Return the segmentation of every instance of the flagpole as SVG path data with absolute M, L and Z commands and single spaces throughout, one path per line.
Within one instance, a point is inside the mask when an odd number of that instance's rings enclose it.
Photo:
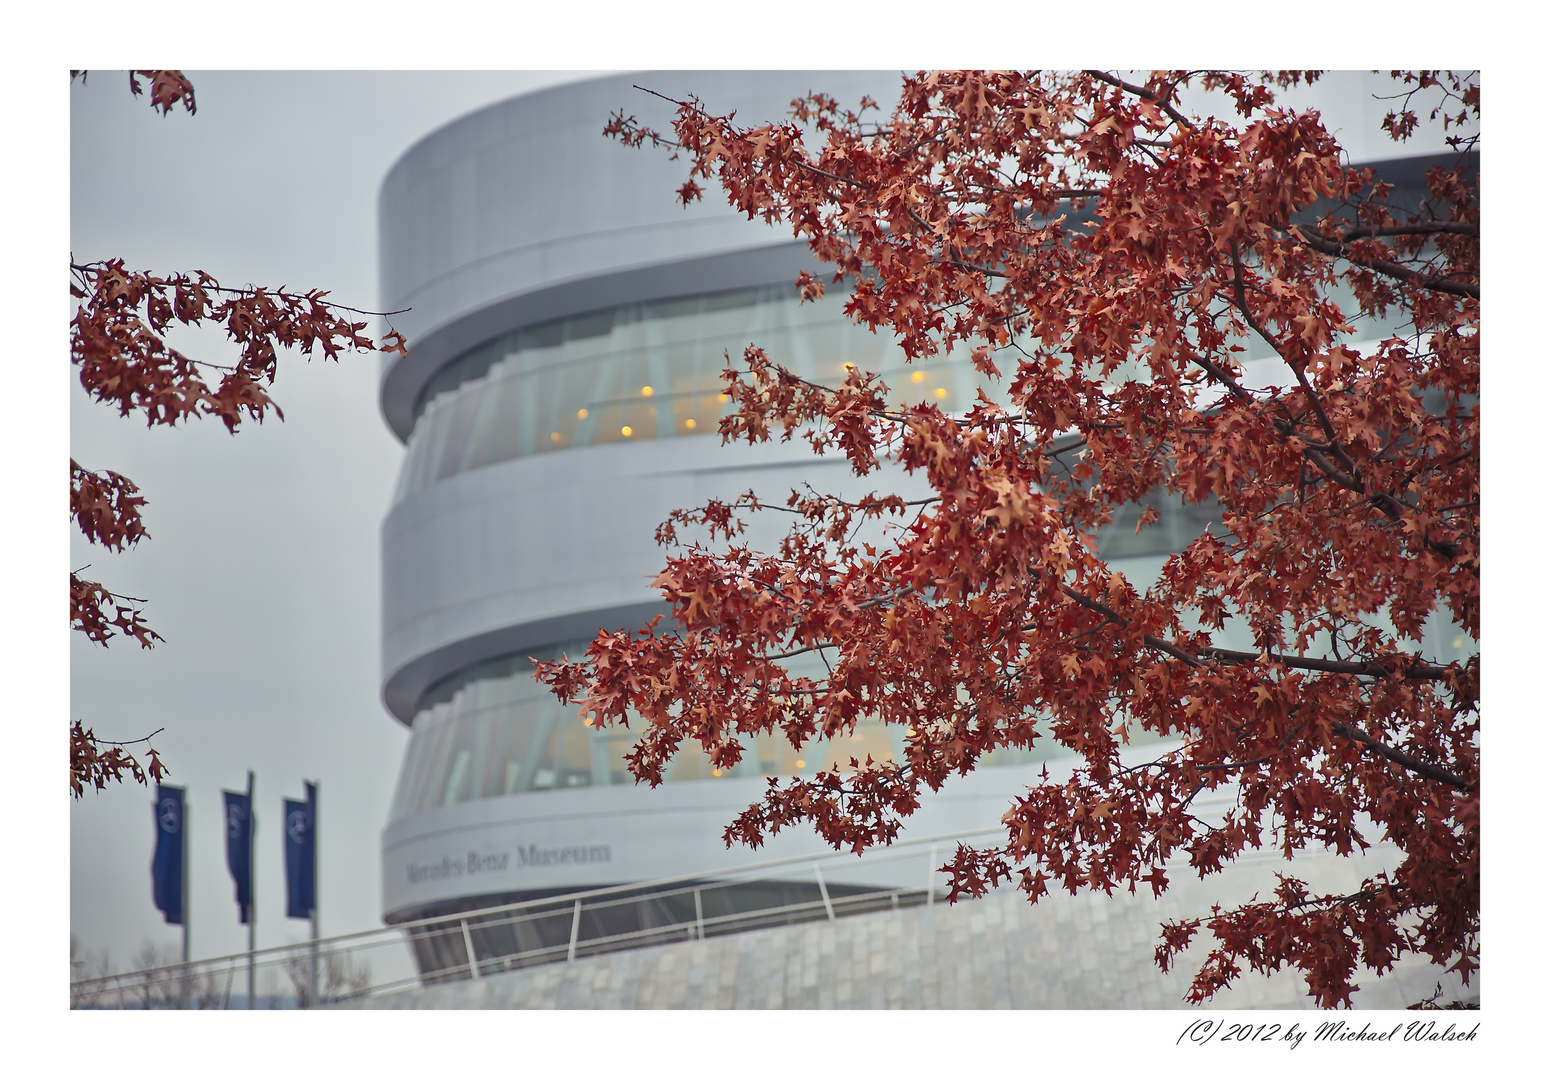
M 317 852 L 319 840 L 318 821 L 318 783 L 309 784 L 312 849 L 312 900 L 311 923 L 312 940 L 311 949 L 311 1001 L 314 1008 L 320 1004 L 318 994 L 319 972 L 319 952 L 320 924 L 318 898 L 318 857 Z
M 256 1009 L 256 977 L 255 962 L 256 940 L 256 911 L 255 850 L 256 817 L 254 811 L 254 772 L 249 770 L 247 776 L 248 822 L 248 850 L 249 916 L 248 997 L 247 1004 L 249 1009 Z
M 181 830 L 181 858 L 182 870 L 181 879 L 182 937 L 182 976 L 180 994 L 180 1008 L 185 1010 L 189 1007 L 190 987 L 190 906 L 189 902 L 191 869 L 189 862 L 189 802 L 185 793 Z

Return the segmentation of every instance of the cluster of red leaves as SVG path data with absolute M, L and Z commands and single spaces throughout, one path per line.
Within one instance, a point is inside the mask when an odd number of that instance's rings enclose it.
M 153 109 L 167 115 L 180 102 L 190 115 L 198 112 L 193 86 L 181 72 L 176 70 L 131 70 L 128 74 L 129 88 L 132 95 L 139 96 L 144 92 L 139 79 L 145 78 L 150 82 L 151 94 L 150 103 Z M 84 86 L 89 73 L 85 70 L 77 69 L 71 71 L 71 82 L 79 76 Z
M 147 760 L 144 766 L 124 748 L 126 744 L 97 739 L 92 730 L 75 721 L 71 729 L 71 767 L 70 786 L 73 797 L 80 799 L 88 786 L 100 791 L 110 783 L 119 783 L 126 773 L 137 783 L 160 782 L 167 770 L 153 747 L 147 748 Z
M 999 749 L 1052 740 L 1077 757 L 1070 779 L 1035 786 L 1006 813 L 1007 842 L 992 849 L 961 848 L 948 871 L 955 897 L 1014 880 L 1035 900 L 1049 887 L 1163 891 L 1170 861 L 1209 876 L 1251 849 L 1358 851 L 1381 837 L 1402 858 L 1348 897 L 1311 897 L 1289 876 L 1272 900 L 1166 928 L 1157 960 L 1166 967 L 1205 924 L 1215 944 L 1190 993 L 1203 1001 L 1242 970 L 1300 969 L 1319 1005 L 1349 1004 L 1358 963 L 1381 971 L 1412 952 L 1471 976 L 1479 950 L 1478 655 L 1447 665 L 1419 654 L 1423 623 L 1436 612 L 1479 639 L 1479 199 L 1472 160 L 1431 171 L 1421 200 L 1403 200 L 1370 170 L 1350 168 L 1316 113 L 1278 108 L 1274 91 L 1311 75 L 1157 72 L 1138 85 L 1102 71 L 1063 75 L 964 72 L 907 77 L 893 116 L 875 123 L 819 94 L 796 102 L 791 122 L 744 129 L 690 101 L 678 103 L 673 139 L 616 115 L 608 130 L 628 143 L 669 144 L 690 161 L 691 179 L 718 180 L 733 208 L 790 227 L 851 286 L 846 312 L 922 359 L 956 347 L 1002 390 L 964 413 L 891 407 L 877 378 L 854 370 L 839 387 L 801 381 L 752 347 L 725 375 L 737 411 L 721 423 L 723 439 L 808 438 L 818 452 L 843 452 L 859 477 L 889 460 L 929 482 L 932 499 L 791 497 L 797 522 L 772 554 L 735 542 L 753 497 L 675 515 L 658 535 L 668 545 L 691 523 L 728 542 L 676 553 L 656 583 L 673 606 L 673 631 L 600 635 L 582 661 L 540 665 L 540 677 L 603 724 L 645 722 L 629 768 L 654 785 L 680 746 L 698 742 L 719 766 L 737 761 L 747 736 L 778 731 L 795 746 L 847 732 L 864 716 L 905 730 L 903 758 L 769 783 L 767 794 L 727 828 L 726 841 L 751 844 L 802 821 L 838 848 L 889 842 L 921 796 Z M 1156 520 L 1156 493 L 1220 508 L 1220 522 L 1171 558 L 1143 592 L 1096 555 L 1095 537 L 1122 509 L 1143 506 L 1138 530 Z M 1284 361 L 1281 386 L 1250 388 L 1239 356 L 1251 341 Z M 1119 751 L 1138 730 L 1173 741 L 1152 762 L 1123 766 Z M 882 550 L 852 540 L 854 524 L 883 515 L 900 524 Z M 1474 78 L 1432 75 L 1420 90 L 1442 88 L 1479 116 Z M 1226 100 L 1213 118 L 1185 115 L 1178 95 L 1188 86 Z M 1222 788 L 1232 807 L 1219 821 L 1191 812 L 1197 796 Z M 785 660 L 820 652 L 826 678 L 791 678 Z M 1373 348 L 1344 345 L 1384 318 L 1390 327 Z M 1228 626 L 1253 636 L 1249 650 L 1219 645 Z M 824 282 L 803 276 L 803 296 L 821 296 Z
M 267 393 L 275 375 L 278 349 L 296 349 L 309 358 L 317 348 L 332 361 L 344 350 L 372 351 L 377 347 L 365 333 L 367 322 L 351 320 L 359 312 L 327 302 L 325 291 L 296 292 L 258 287 L 227 289 L 203 272 L 162 277 L 127 270 L 120 259 L 82 265 L 72 264 L 72 293 L 80 302 L 71 324 L 72 362 L 79 368 L 82 385 L 95 400 L 116 405 L 121 415 L 142 414 L 149 425 L 174 424 L 191 415 L 216 416 L 233 432 L 245 417 L 261 421 L 268 408 L 284 418 Z M 163 337 L 171 325 L 197 326 L 208 323 L 220 325 L 239 350 L 234 366 L 200 364 L 169 346 Z M 403 351 L 403 340 L 391 331 L 381 351 Z M 201 366 L 222 371 L 218 385 L 212 387 L 201 374 Z
M 139 509 L 145 501 L 131 481 L 115 472 L 94 473 L 84 469 L 71 459 L 70 511 L 83 535 L 89 540 L 120 552 L 147 535 Z M 115 633 L 135 637 L 145 649 L 161 638 L 144 623 L 142 610 L 127 606 L 120 601 L 144 602 L 114 594 L 98 583 L 81 578 L 78 572 L 71 572 L 71 628 L 84 632 L 92 641 L 105 645 Z
M 215 416 L 233 433 L 245 417 L 260 422 L 268 410 L 284 417 L 269 395 L 280 349 L 296 350 L 310 359 L 316 349 L 333 361 L 344 351 L 406 351 L 403 337 L 390 329 L 379 346 L 365 333 L 368 323 L 355 317 L 373 314 L 329 302 L 325 291 L 298 292 L 258 287 L 226 288 L 205 272 L 159 276 L 127 269 L 121 259 L 70 265 L 76 310 L 71 322 L 71 358 L 84 389 L 94 400 L 115 405 L 121 416 L 142 415 L 149 426 L 175 424 L 190 417 Z M 113 471 L 92 472 L 71 461 L 70 514 L 87 539 L 119 552 L 148 535 L 140 513 L 145 501 L 132 481 Z M 135 598 L 122 596 L 71 572 L 71 626 L 104 646 L 115 635 L 133 636 L 145 649 L 162 638 L 147 626 Z M 78 798 L 89 781 L 99 787 L 126 772 L 143 784 L 146 774 L 120 744 L 100 743 L 77 723 L 71 738 L 72 791 Z M 238 350 L 234 365 L 221 365 L 193 360 L 169 345 L 164 336 L 174 326 L 196 327 L 207 324 L 221 327 Z M 178 71 L 131 71 L 130 91 L 141 94 L 140 77 L 151 81 L 151 106 L 166 115 L 180 101 L 190 114 L 196 110 L 192 84 Z M 159 779 L 163 768 L 152 749 L 150 774 Z M 208 383 L 201 369 L 221 371 L 218 384 Z
M 1401 101 L 1399 109 L 1387 113 L 1382 123 L 1383 129 L 1394 139 L 1402 141 L 1414 134 L 1419 119 L 1417 113 L 1410 107 L 1418 93 L 1434 90 L 1440 92 L 1428 115 L 1431 121 L 1441 120 L 1444 130 L 1469 128 L 1472 118 L 1478 119 L 1479 101 L 1479 84 L 1471 77 L 1462 77 L 1455 73 L 1433 70 L 1422 70 L 1413 72 L 1393 71 L 1389 74 L 1409 88 L 1401 94 L 1393 95 Z M 1461 147 L 1470 142 L 1471 136 L 1460 133 L 1448 137 L 1449 145 Z M 1449 112 L 1450 102 L 1457 111 Z

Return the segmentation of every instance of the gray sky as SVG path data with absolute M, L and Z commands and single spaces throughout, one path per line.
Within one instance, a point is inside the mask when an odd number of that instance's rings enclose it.
M 307 921 L 283 919 L 283 867 L 277 822 L 281 796 L 301 797 L 303 777 L 321 782 L 320 911 L 325 936 L 380 925 L 379 837 L 407 733 L 379 704 L 379 526 L 402 453 L 376 410 L 377 358 L 358 354 L 334 363 L 285 357 L 273 392 L 286 416 L 228 434 L 217 421 L 153 430 L 90 400 L 71 377 L 70 452 L 85 468 L 119 470 L 141 486 L 150 536 L 134 552 L 116 556 L 71 536 L 70 563 L 118 592 L 148 599 L 147 619 L 167 640 L 148 652 L 122 640 L 105 649 L 73 634 L 70 646 L 70 713 L 108 739 L 132 739 L 164 727 L 155 743 L 191 802 L 191 947 L 196 958 L 245 949 L 219 829 L 220 789 L 242 790 L 249 767 L 257 782 L 258 944 L 264 947 L 306 937 Z M 70 244 L 77 262 L 115 256 L 152 271 L 205 269 L 223 282 L 327 288 L 343 304 L 377 306 L 375 204 L 378 185 L 393 160 L 425 132 L 490 101 L 577 76 L 554 73 L 187 73 L 197 90 L 199 112 L 163 117 L 129 94 L 122 71 L 100 71 L 70 92 Z M 181 938 L 152 905 L 149 870 L 153 844 L 149 791 L 131 783 L 86 796 L 70 812 L 70 928 L 89 952 L 107 949 L 122 967 L 145 940 L 172 947 Z M 219 362 L 232 354 L 221 334 L 185 338 L 186 352 Z

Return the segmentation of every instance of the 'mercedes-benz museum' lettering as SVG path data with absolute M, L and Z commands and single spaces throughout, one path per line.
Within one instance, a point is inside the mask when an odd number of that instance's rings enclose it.
M 517 852 L 519 866 L 556 866 L 561 865 L 611 861 L 611 852 L 608 844 L 586 846 L 541 848 L 531 844 L 525 849 L 519 848 Z
M 513 867 L 558 867 L 611 861 L 611 847 L 607 844 L 561 846 L 542 848 L 535 844 L 516 848 L 514 865 L 510 851 L 490 853 L 471 850 L 461 859 L 445 856 L 435 862 L 410 864 L 406 867 L 409 884 L 418 884 L 481 874 L 505 872 Z

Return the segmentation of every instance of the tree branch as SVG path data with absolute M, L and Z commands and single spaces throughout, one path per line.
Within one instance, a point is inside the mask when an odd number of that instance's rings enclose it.
M 1346 245 L 1337 241 L 1307 236 L 1297 226 L 1288 226 L 1286 231 L 1293 239 L 1307 247 L 1333 257 L 1341 258 L 1353 263 L 1425 289 L 1479 300 L 1481 295 L 1479 286 L 1444 278 L 1429 277 L 1391 260 L 1360 257 L 1349 252 Z
M 1331 725 L 1331 731 L 1337 735 L 1358 743 L 1379 754 L 1386 759 L 1410 771 L 1427 778 L 1456 788 L 1467 793 L 1474 793 L 1478 788 L 1478 783 L 1469 782 L 1447 771 L 1422 761 L 1408 754 L 1380 742 L 1363 732 L 1340 723 Z
M 1180 113 L 1170 104 L 1165 96 L 1141 86 L 1129 83 L 1107 73 L 1096 69 L 1084 69 L 1084 73 L 1100 81 L 1124 90 L 1146 100 L 1154 102 L 1162 111 L 1183 128 L 1193 130 L 1195 126 L 1191 120 Z
M 1479 225 L 1465 222 L 1414 222 L 1409 224 L 1377 227 L 1361 227 L 1350 230 L 1332 238 L 1341 243 L 1346 243 L 1359 239 L 1416 235 L 1451 234 L 1479 237 Z
M 1416 661 L 1401 669 L 1393 669 L 1377 661 L 1339 661 L 1267 652 L 1263 653 L 1241 651 L 1209 646 L 1199 650 L 1199 656 L 1233 664 L 1257 662 L 1263 656 L 1271 663 L 1288 668 L 1381 678 L 1399 674 L 1408 679 L 1423 680 L 1445 680 L 1450 676 L 1448 668 Z

